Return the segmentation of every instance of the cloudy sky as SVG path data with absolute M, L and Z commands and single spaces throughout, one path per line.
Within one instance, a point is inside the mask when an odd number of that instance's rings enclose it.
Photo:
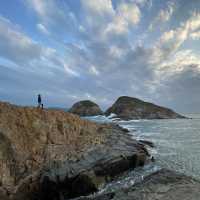
M 96 102 L 105 110 L 118 97 L 122 95 L 133 96 L 165 106 L 171 107 L 179 112 L 200 112 L 200 0 L 194 0 L 64 0 L 1 0 L 0 5 L 0 101 L 7 101 L 21 105 L 34 105 L 36 101 L 36 94 L 41 93 L 46 106 L 68 107 L 78 100 L 90 99 Z

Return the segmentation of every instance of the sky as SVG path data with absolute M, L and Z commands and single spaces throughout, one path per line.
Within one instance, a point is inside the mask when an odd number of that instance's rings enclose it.
M 46 107 L 64 107 L 68 108 L 77 101 L 89 99 L 99 104 L 105 110 L 120 96 L 127 95 L 168 107 L 182 113 L 200 113 L 200 0 L 194 0 L 64 0 L 1 0 L 0 5 L 0 101 L 6 101 L 20 105 L 35 105 L 37 101 L 37 94 L 41 94 Z

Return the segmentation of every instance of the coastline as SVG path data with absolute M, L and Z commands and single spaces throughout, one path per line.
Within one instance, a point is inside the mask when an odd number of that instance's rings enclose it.
M 5 167 L 1 168 L 1 174 L 7 175 L 1 178 L 1 187 L 6 195 L 11 199 L 19 200 L 46 199 L 59 199 L 76 197 L 98 191 L 99 187 L 109 182 L 122 173 L 138 166 L 143 166 L 148 159 L 148 152 L 144 145 L 135 140 L 128 134 L 126 130 L 116 125 L 110 124 L 98 124 L 81 119 L 78 116 L 61 111 L 43 110 L 37 108 L 21 107 L 5 103 L 0 103 L 0 117 L 1 121 L 0 126 L 1 136 L 3 139 L 0 146 L 0 151 L 4 151 L 3 156 Z M 7 147 L 2 146 L 7 141 Z

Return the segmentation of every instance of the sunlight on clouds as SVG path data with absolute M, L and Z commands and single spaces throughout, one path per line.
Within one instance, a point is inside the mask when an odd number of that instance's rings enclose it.
M 173 73 L 171 74 L 176 73 L 183 71 L 189 66 L 191 68 L 195 68 L 195 69 L 200 71 L 200 57 L 191 50 L 184 50 L 177 52 L 170 60 L 162 63 L 159 68 L 162 70 L 165 69 L 167 70 L 164 72 Z
M 194 32 L 190 34 L 190 37 L 194 40 L 199 40 L 200 38 L 200 31 L 196 31 L 198 32 Z
M 140 10 L 136 4 L 133 4 L 123 3 L 118 6 L 117 11 L 119 15 L 120 16 L 129 23 L 135 25 L 139 23 L 141 16 Z

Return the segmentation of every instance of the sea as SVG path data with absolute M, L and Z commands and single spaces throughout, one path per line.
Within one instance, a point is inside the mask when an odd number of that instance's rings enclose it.
M 123 187 L 127 187 L 143 180 L 145 176 L 149 175 L 157 171 L 162 168 L 165 168 L 177 171 L 193 177 L 200 180 L 200 114 L 187 114 L 188 119 L 173 119 L 151 120 L 136 120 L 124 121 L 116 118 L 112 115 L 107 117 L 105 116 L 101 116 L 87 117 L 88 120 L 94 121 L 98 123 L 108 123 L 112 122 L 116 123 L 125 128 L 127 128 L 134 139 L 143 140 L 147 140 L 153 142 L 155 146 L 154 148 L 147 148 L 151 154 L 155 159 L 155 163 L 151 163 L 141 168 L 136 169 L 112 183 L 107 185 L 106 187 L 102 188 L 101 192 L 110 191 Z

